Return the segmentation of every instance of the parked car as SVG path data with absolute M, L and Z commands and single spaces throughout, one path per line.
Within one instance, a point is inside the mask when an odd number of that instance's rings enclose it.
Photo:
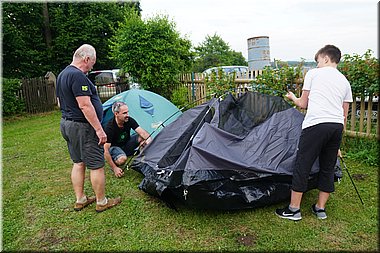
M 207 75 L 211 74 L 212 72 L 219 73 L 217 72 L 221 69 L 224 73 L 229 74 L 234 73 L 234 72 L 238 74 L 239 75 L 249 72 L 249 67 L 247 66 L 220 66 L 218 67 L 213 67 L 206 70 L 203 73 Z
M 120 70 L 118 69 L 113 69 L 111 70 L 100 70 L 92 71 L 88 73 L 88 77 L 93 83 L 97 88 L 98 94 L 100 98 L 104 98 L 111 97 L 115 95 L 116 95 L 116 85 L 119 81 L 120 79 L 118 75 Z
M 378 115 L 378 108 L 379 96 L 377 95 L 373 95 L 372 102 L 372 113 L 371 118 L 374 120 L 376 120 Z M 356 117 L 360 117 L 361 111 L 361 97 L 356 97 Z M 364 117 L 367 118 L 369 107 L 369 98 L 370 97 L 366 96 L 364 98 L 364 109 L 365 109 L 364 113 Z

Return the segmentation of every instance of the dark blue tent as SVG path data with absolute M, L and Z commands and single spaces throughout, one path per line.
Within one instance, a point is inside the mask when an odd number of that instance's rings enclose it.
M 281 98 L 257 93 L 248 92 L 236 100 L 231 94 L 221 101 L 214 99 L 204 104 L 186 111 L 158 134 L 151 144 L 146 147 L 140 155 L 136 158 L 132 167 L 143 174 L 144 178 L 139 187 L 144 191 L 168 202 L 178 200 L 192 207 L 212 209 L 239 209 L 263 206 L 279 202 L 289 198 L 292 175 L 301 128 L 304 115 L 294 108 Z M 316 188 L 315 182 L 320 168 L 317 160 L 310 174 L 309 189 Z

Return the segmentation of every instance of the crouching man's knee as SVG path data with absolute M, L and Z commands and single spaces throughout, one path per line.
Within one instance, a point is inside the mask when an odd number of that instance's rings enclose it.
M 125 164 L 127 160 L 127 157 L 125 156 L 121 156 L 116 160 L 114 161 L 117 166 L 121 166 Z

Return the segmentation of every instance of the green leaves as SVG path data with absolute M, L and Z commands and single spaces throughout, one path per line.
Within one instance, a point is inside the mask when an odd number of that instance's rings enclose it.
M 363 55 L 354 54 L 352 55 L 344 54 L 342 60 L 338 67 L 340 71 L 344 74 L 349 81 L 351 85 L 352 91 L 354 95 L 367 95 L 368 93 L 375 94 L 379 92 L 379 63 L 377 59 L 372 56 L 372 52 L 369 48 Z
M 303 83 L 303 69 L 304 61 L 301 61 L 300 64 L 295 67 L 290 66 L 286 63 L 282 62 L 277 63 L 278 68 L 265 67 L 262 74 L 256 77 L 252 82 L 253 90 L 257 91 L 261 93 L 279 96 L 283 96 L 288 90 L 295 92 L 298 84 L 299 85 Z
M 94 69 L 106 69 L 118 67 L 108 57 L 108 39 L 112 37 L 120 22 L 123 21 L 126 11 L 133 8 L 140 12 L 139 2 L 111 2 L 51 2 L 47 3 L 47 13 L 44 20 L 43 7 L 45 3 L 39 2 L 31 3 L 9 2 L 2 4 L 3 10 L 3 76 L 9 78 L 37 77 L 44 75 L 47 71 L 51 71 L 57 75 L 63 68 L 71 62 L 73 53 L 81 44 L 86 43 L 93 45 L 97 51 L 97 62 Z M 46 28 L 50 28 L 51 41 L 47 42 L 45 36 Z M 43 22 L 48 20 L 47 24 Z
M 197 47 L 195 47 L 195 51 L 196 57 L 193 69 L 194 72 L 202 72 L 206 69 L 223 65 L 227 66 L 232 65 L 242 65 L 246 66 L 248 65 L 246 61 L 241 52 L 237 52 L 233 51 L 227 43 L 223 41 L 221 37 L 216 34 L 212 36 L 207 35 L 205 40 Z
M 110 40 L 111 46 L 110 56 L 117 62 L 118 66 L 135 78 L 141 84 L 143 88 L 165 96 L 166 98 L 170 98 L 174 85 L 178 82 L 177 78 L 178 74 L 188 69 L 190 65 L 192 57 L 192 53 L 190 52 L 191 44 L 189 40 L 180 37 L 179 33 L 176 29 L 175 23 L 171 22 L 167 16 L 162 16 L 158 15 L 146 20 L 142 20 L 135 11 L 130 11 L 117 32 Z
M 184 86 L 179 86 L 179 88 L 175 89 L 174 90 L 171 97 L 170 101 L 179 108 L 181 108 L 187 105 L 188 103 L 188 88 Z
M 45 50 L 44 37 L 42 31 L 43 18 L 42 15 L 42 4 L 32 3 L 4 3 L 3 6 L 3 61 L 3 76 L 8 78 L 27 77 L 33 76 L 42 71 L 41 75 L 46 74 L 44 66 L 45 60 L 41 51 Z
M 21 81 L 18 79 L 5 79 L 4 77 L 3 81 L 2 90 L 2 95 L 3 115 L 6 116 L 11 115 L 25 111 L 25 104 L 24 100 L 20 97 Z
M 234 92 L 235 90 L 235 82 L 236 74 L 235 72 L 227 74 L 221 69 L 220 68 L 217 72 L 212 70 L 211 74 L 206 76 L 205 79 L 206 86 L 210 94 L 207 95 L 213 94 L 217 97 L 226 93 L 227 92 Z

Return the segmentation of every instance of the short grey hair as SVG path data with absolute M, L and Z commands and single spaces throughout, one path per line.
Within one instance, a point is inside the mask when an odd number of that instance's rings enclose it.
M 78 48 L 75 52 L 73 56 L 73 60 L 76 59 L 84 59 L 87 57 L 91 57 L 89 58 L 94 59 L 96 56 L 96 51 L 94 47 L 88 44 L 84 44 Z
M 126 105 L 125 103 L 121 101 L 116 101 L 118 102 L 114 102 L 112 106 L 112 111 L 113 113 L 118 112 L 120 111 L 120 107 Z

